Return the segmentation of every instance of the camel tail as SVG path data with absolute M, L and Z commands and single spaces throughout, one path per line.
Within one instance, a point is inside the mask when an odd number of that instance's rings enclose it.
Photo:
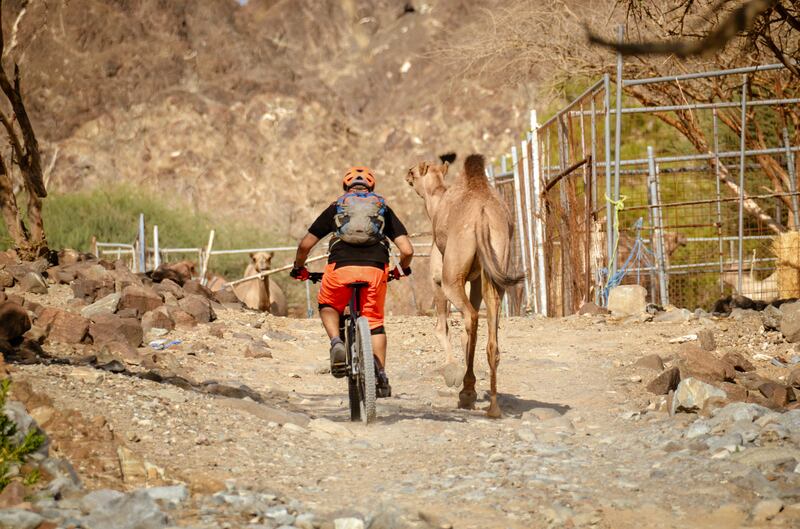
M 524 274 L 513 275 L 508 272 L 510 265 L 510 252 L 506 259 L 506 263 L 501 263 L 491 244 L 491 229 L 485 215 L 485 209 L 482 209 L 481 216 L 483 220 L 479 229 L 477 242 L 478 254 L 481 266 L 488 278 L 494 285 L 501 292 L 519 283 L 524 280 Z

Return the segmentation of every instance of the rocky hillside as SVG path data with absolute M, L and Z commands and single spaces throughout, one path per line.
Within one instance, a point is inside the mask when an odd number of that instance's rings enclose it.
M 24 91 L 43 148 L 50 190 L 69 191 L 124 182 L 152 189 L 215 215 L 243 217 L 286 237 L 300 236 L 319 208 L 336 195 L 341 171 L 351 164 L 368 164 L 376 169 L 381 191 L 404 212 L 412 229 L 424 229 L 427 222 L 418 199 L 401 179 L 408 165 L 446 150 L 496 152 L 514 140 L 509 131 L 524 127 L 526 103 L 515 93 L 466 81 L 453 84 L 453 72 L 429 57 L 444 37 L 462 31 L 486 5 L 456 0 L 401 1 L 395 0 L 348 0 L 336 3 L 305 0 L 126 1 L 74 0 L 67 2 L 7 2 L 3 19 L 7 40 L 13 41 L 10 53 L 20 64 Z

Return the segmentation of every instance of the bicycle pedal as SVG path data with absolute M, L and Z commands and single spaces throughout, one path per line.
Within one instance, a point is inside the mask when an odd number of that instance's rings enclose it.
M 347 375 L 347 368 L 346 364 L 334 364 L 331 368 L 331 374 L 336 378 L 342 378 Z

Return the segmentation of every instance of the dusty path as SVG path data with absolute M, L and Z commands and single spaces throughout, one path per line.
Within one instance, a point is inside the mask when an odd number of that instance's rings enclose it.
M 443 362 L 428 318 L 394 318 L 387 323 L 390 335 L 389 372 L 395 397 L 379 401 L 379 423 L 368 427 L 348 422 L 345 382 L 323 373 L 327 354 L 318 322 L 269 318 L 261 329 L 254 328 L 261 316 L 226 311 L 220 315 L 225 338 L 212 337 L 206 329 L 176 333 L 186 342 L 171 353 L 175 370 L 199 380 L 239 381 L 269 396 L 274 404 L 312 417 L 307 425 L 283 424 L 253 403 L 217 398 L 107 373 L 98 382 L 79 379 L 70 367 L 20 366 L 19 373 L 55 398 L 57 404 L 79 409 L 90 415 L 103 414 L 119 435 L 171 475 L 188 481 L 234 478 L 239 484 L 282 493 L 318 513 L 394 514 L 416 526 L 428 519 L 429 527 L 514 528 L 573 526 L 620 528 L 715 527 L 762 526 L 750 513 L 761 497 L 783 497 L 784 511 L 767 524 L 771 527 L 798 527 L 800 514 L 800 475 L 788 470 L 777 480 L 733 458 L 714 459 L 707 446 L 683 436 L 696 415 L 674 416 L 647 409 L 650 399 L 643 386 L 655 373 L 630 366 L 635 360 L 654 351 L 668 358 L 674 349 L 666 340 L 709 325 L 723 346 L 741 341 L 742 331 L 710 321 L 675 324 L 613 324 L 600 318 L 578 317 L 563 320 L 515 319 L 503 321 L 500 337 L 501 357 L 499 385 L 505 417 L 498 421 L 486 419 L 481 411 L 455 410 L 456 391 L 445 387 L 435 368 Z M 270 328 L 272 358 L 244 358 L 248 334 L 258 339 Z M 485 355 L 478 357 L 479 396 L 486 387 Z

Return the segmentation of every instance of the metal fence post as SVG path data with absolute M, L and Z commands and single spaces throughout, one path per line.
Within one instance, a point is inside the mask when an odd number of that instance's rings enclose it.
M 539 125 L 534 111 L 531 118 L 534 122 L 532 127 L 533 131 L 532 151 L 531 155 L 532 163 L 533 198 L 535 234 L 536 244 L 536 266 L 538 274 L 538 281 L 539 287 L 537 291 L 539 295 L 538 309 L 540 314 L 547 316 L 547 290 L 545 266 L 544 243 L 545 232 L 544 227 L 545 217 L 543 209 L 541 190 L 542 174 L 539 146 Z
M 615 150 L 614 191 L 613 200 L 618 201 L 620 197 L 620 176 L 621 146 L 621 129 L 622 107 L 623 93 L 622 95 L 623 81 L 623 57 L 621 53 L 618 53 L 617 58 L 616 83 L 616 104 L 615 127 Z M 624 25 L 619 25 L 618 30 L 618 43 L 623 44 L 625 30 Z M 610 276 L 616 272 L 618 256 L 615 255 Z
M 800 213 L 798 209 L 797 184 L 795 168 L 796 169 L 795 161 L 793 152 L 792 152 L 787 128 L 783 127 L 783 138 L 786 154 L 787 169 L 789 178 L 789 187 L 791 194 L 791 201 L 794 224 L 794 230 L 800 230 Z
M 527 246 L 526 250 L 529 256 L 530 285 L 530 292 L 526 301 L 526 310 L 531 311 L 535 310 L 535 306 L 534 299 L 538 289 L 536 283 L 535 263 L 532 220 L 532 204 L 530 172 L 531 157 L 530 152 L 531 134 L 528 132 L 528 138 L 521 143 L 523 170 L 523 177 L 525 196 L 526 235 Z
M 513 170 L 516 217 L 518 230 L 517 230 L 519 238 L 523 272 L 525 277 L 524 284 L 526 300 L 530 298 L 530 284 L 528 276 L 528 270 L 525 245 L 525 228 L 523 220 L 522 207 L 522 193 L 520 181 L 519 160 L 516 147 L 512 147 L 511 151 Z
M 610 76 L 606 73 L 604 76 L 604 132 L 605 154 L 605 184 L 606 206 L 607 259 L 608 277 L 612 277 L 615 272 L 615 266 L 611 259 L 614 252 L 615 245 L 613 223 L 613 214 L 612 205 L 609 200 L 612 196 L 611 163 L 611 131 L 610 108 Z
M 740 163 L 739 186 L 738 217 L 738 255 L 737 278 L 737 290 L 740 294 L 742 291 L 743 244 L 744 228 L 744 188 L 745 154 L 746 130 L 747 123 L 746 116 L 746 107 L 748 78 L 746 74 L 743 76 L 741 102 L 741 119 L 740 142 Z
M 154 224 L 153 231 L 153 246 L 154 250 L 153 265 L 154 269 L 160 267 L 160 258 L 159 237 L 158 226 Z
M 145 223 L 144 214 L 140 212 L 139 221 L 138 233 L 139 251 L 139 256 L 138 271 L 142 273 L 146 272 L 146 250 L 145 227 Z
M 657 263 L 657 273 L 659 285 L 659 298 L 662 305 L 665 306 L 669 304 L 669 300 L 667 283 L 662 213 L 660 205 L 660 197 L 657 171 L 652 146 L 647 147 L 649 179 L 648 180 L 650 204 L 652 208 L 653 231 L 654 235 L 653 239 L 655 252 Z
M 724 293 L 724 283 L 723 279 L 724 269 L 724 249 L 722 229 L 721 197 L 720 180 L 720 169 L 719 146 L 718 123 L 718 114 L 717 109 L 713 109 L 713 116 L 714 155 L 715 159 L 715 180 L 717 223 L 717 232 L 719 240 L 719 281 L 720 293 Z

